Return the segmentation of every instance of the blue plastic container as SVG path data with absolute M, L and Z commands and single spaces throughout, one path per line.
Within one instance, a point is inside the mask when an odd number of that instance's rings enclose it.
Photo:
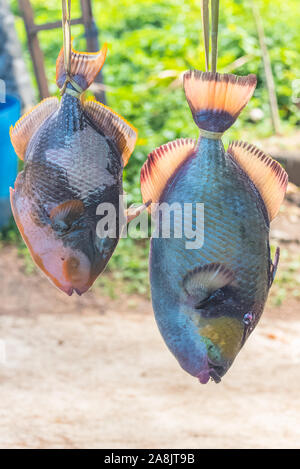
M 15 122 L 20 118 L 20 100 L 17 98 L 12 96 L 6 95 L 6 103 L 0 103 L 0 229 L 8 223 L 11 215 L 9 196 L 9 187 L 14 187 L 14 183 L 17 175 L 17 169 L 18 163 L 16 154 L 11 143 L 9 134 L 10 126 L 15 124 Z

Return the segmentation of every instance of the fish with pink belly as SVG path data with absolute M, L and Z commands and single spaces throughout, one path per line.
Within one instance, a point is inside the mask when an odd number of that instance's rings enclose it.
M 105 45 L 98 53 L 79 53 L 72 49 L 70 78 L 65 75 L 63 48 L 58 57 L 56 67 L 56 79 L 58 87 L 65 90 L 61 101 L 54 97 L 45 99 L 17 122 L 10 132 L 11 140 L 17 154 L 24 162 L 24 170 L 18 175 L 14 189 L 11 189 L 11 204 L 14 217 L 20 232 L 36 264 L 57 287 L 69 295 L 75 291 L 79 294 L 86 292 L 106 266 L 118 242 L 123 221 L 126 221 L 127 214 L 131 218 L 140 212 L 137 208 L 133 213 L 125 213 L 119 203 L 119 197 L 123 195 L 122 182 L 123 170 L 134 148 L 138 132 L 131 125 L 109 108 L 94 100 L 82 100 L 82 94 L 91 84 L 101 68 L 105 60 L 107 49 Z M 97 232 L 97 224 L 101 219 L 101 215 L 97 215 L 97 208 L 101 204 L 110 204 L 115 209 L 115 234 L 99 236 Z

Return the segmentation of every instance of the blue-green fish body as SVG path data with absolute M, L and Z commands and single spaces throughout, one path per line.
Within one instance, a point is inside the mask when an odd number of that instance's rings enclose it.
M 196 122 L 204 131 L 197 143 L 190 139 L 183 139 L 164 145 L 150 154 L 141 175 L 143 197 L 159 203 L 152 212 L 157 226 L 151 240 L 150 275 L 153 306 L 157 323 L 167 345 L 184 369 L 204 383 L 211 377 L 218 382 L 227 371 L 249 334 L 254 328 L 262 314 L 274 273 L 274 267 L 270 257 L 269 236 L 270 219 L 278 208 L 270 209 L 272 186 L 280 189 L 282 201 L 287 181 L 286 175 L 280 166 L 253 146 L 233 142 L 226 153 L 219 134 L 226 129 L 219 124 L 217 111 L 211 114 L 207 125 L 207 109 L 202 122 L 199 117 L 201 110 L 192 108 L 186 82 L 187 96 Z M 241 83 L 249 89 L 247 98 L 255 84 L 252 76 Z M 232 122 L 223 110 L 221 124 L 229 126 Z M 211 74 L 202 74 L 201 81 L 207 78 L 212 82 Z M 261 172 L 255 186 L 255 169 Z M 215 81 L 221 84 L 223 75 L 217 75 Z M 195 73 L 192 85 L 200 78 Z M 242 99 L 241 108 L 245 105 Z

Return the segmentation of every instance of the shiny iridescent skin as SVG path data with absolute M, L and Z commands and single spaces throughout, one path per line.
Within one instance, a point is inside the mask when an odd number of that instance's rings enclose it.
M 112 141 L 104 135 L 95 123 L 84 112 L 80 100 L 65 93 L 61 100 L 58 109 L 46 119 L 34 134 L 26 150 L 24 171 L 18 176 L 12 198 L 12 203 L 16 220 L 24 238 L 36 262 L 58 287 L 70 295 L 75 290 L 80 294 L 86 291 L 106 265 L 118 242 L 118 233 L 115 239 L 108 238 L 100 239 L 96 234 L 96 225 L 100 218 L 95 212 L 100 203 L 109 202 L 115 206 L 118 226 L 119 214 L 119 196 L 122 192 L 122 178 L 123 166 L 122 155 Z M 54 224 L 50 217 L 51 210 L 63 203 L 72 200 L 82 201 L 85 211 L 69 226 Z M 69 262 L 66 268 L 62 265 Z
M 265 206 L 258 192 L 249 178 L 225 151 L 221 140 L 213 140 L 201 137 L 194 152 L 183 164 L 168 182 L 159 203 L 192 203 L 194 208 L 193 213 L 193 224 L 195 224 L 195 202 L 204 203 L 204 242 L 201 249 L 186 249 L 186 237 L 174 239 L 171 234 L 170 239 L 156 238 L 160 225 L 157 219 L 156 233 L 151 240 L 150 272 L 152 299 L 156 320 L 161 333 L 168 347 L 186 371 L 206 382 L 210 375 L 217 383 L 227 371 L 244 342 L 257 323 L 262 313 L 271 281 L 270 272 L 271 264 L 269 242 L 269 222 Z M 213 263 L 220 263 L 230 269 L 234 274 L 235 279 L 233 284 L 223 289 L 220 295 L 199 307 L 188 295 L 182 285 L 186 276 L 192 269 Z M 247 314 L 246 318 L 253 318 L 250 323 L 244 319 Z

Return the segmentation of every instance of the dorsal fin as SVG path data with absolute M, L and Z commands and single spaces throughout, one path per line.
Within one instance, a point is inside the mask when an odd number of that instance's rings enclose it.
M 247 174 L 250 178 L 258 190 L 265 204 L 269 217 L 270 222 L 276 217 L 285 194 L 288 182 L 288 175 L 281 165 L 275 160 L 254 145 L 239 141 L 231 143 L 227 151 Z
M 100 103 L 93 99 L 83 102 L 83 107 L 85 112 L 101 131 L 115 143 L 121 154 L 125 166 L 129 160 L 130 156 L 134 149 L 137 137 L 137 130 L 122 117 L 108 107 Z
M 165 188 L 167 183 L 170 178 L 181 165 L 194 151 L 196 144 L 196 140 L 192 139 L 178 139 L 174 141 L 167 143 L 156 149 L 148 155 L 148 157 L 141 170 L 141 190 L 144 203 L 146 203 L 150 200 L 154 203 L 158 202 L 162 193 Z
M 57 109 L 59 105 L 59 100 L 55 97 L 51 97 L 45 99 L 25 114 L 16 122 L 15 127 L 11 126 L 10 131 L 10 136 L 12 144 L 18 156 L 22 160 L 24 160 L 25 155 L 28 144 L 31 138 L 40 125 Z

